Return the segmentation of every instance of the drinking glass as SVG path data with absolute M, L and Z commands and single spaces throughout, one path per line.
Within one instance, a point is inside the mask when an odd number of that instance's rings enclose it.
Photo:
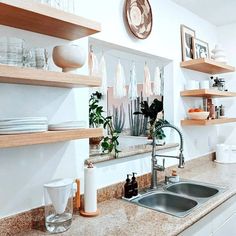
M 48 70 L 48 51 L 44 48 L 35 48 L 28 50 L 25 56 L 26 57 L 26 61 L 25 66 L 28 67 L 33 67 L 35 68 Z
M 23 39 L 11 37 L 1 37 L 0 40 L 0 64 L 4 64 L 18 66 L 23 66 L 24 54 L 25 47 L 25 43 Z

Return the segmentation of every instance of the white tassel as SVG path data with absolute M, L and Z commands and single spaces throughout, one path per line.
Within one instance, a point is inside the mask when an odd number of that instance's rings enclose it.
M 103 95 L 106 95 L 107 93 L 107 75 L 106 62 L 104 56 L 102 56 L 99 67 L 100 74 L 102 79 L 102 84 L 100 90 Z
M 143 91 L 143 96 L 146 97 L 150 97 L 152 95 L 151 82 L 151 78 L 149 69 L 147 65 L 145 63 L 144 70 L 144 76 Z
M 97 58 L 92 49 L 91 47 L 90 50 L 88 58 L 88 63 L 89 75 L 92 76 L 98 76 L 99 72 L 98 67 L 98 62 Z
M 130 72 L 130 81 L 128 95 L 129 99 L 132 100 L 136 99 L 138 97 L 137 84 L 136 72 L 135 68 L 135 64 L 133 62 L 132 67 L 132 68 Z
M 126 95 L 125 79 L 124 70 L 119 60 L 116 70 L 116 72 L 115 81 L 113 89 L 113 94 L 114 98 L 120 99 L 121 98 L 125 97 Z
M 161 75 L 159 67 L 156 67 L 155 71 L 154 80 L 154 84 L 153 91 L 154 95 L 156 95 L 160 96 L 161 84 Z

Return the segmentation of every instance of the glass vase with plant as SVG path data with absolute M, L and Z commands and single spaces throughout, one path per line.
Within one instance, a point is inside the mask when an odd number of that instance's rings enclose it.
M 108 133 L 110 134 L 103 138 L 101 144 L 104 154 L 105 152 L 109 153 L 113 153 L 111 152 L 114 151 L 114 155 L 116 159 L 117 158 L 120 151 L 119 149 L 118 151 L 119 142 L 118 140 L 119 136 L 117 131 L 114 127 L 111 116 L 107 116 L 105 119 L 104 123 L 103 125 L 104 129 L 108 129 Z
M 158 130 L 154 129 L 162 124 L 165 124 L 170 123 L 166 120 L 158 118 L 158 113 L 162 112 L 163 110 L 163 102 L 158 100 L 159 99 L 154 99 L 150 106 L 149 105 L 147 101 L 142 101 L 141 104 L 141 111 L 133 113 L 136 114 L 140 114 L 144 115 L 144 117 L 148 118 L 149 122 L 149 138 L 152 138 L 154 134 L 156 136 L 157 140 L 161 140 L 160 144 L 161 143 L 162 143 L 166 136 L 163 130 L 163 129 Z

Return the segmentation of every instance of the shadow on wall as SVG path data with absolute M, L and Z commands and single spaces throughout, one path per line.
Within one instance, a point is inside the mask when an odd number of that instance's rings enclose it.
M 187 127 L 187 126 L 182 130 L 184 137 L 184 151 L 186 159 L 187 160 L 189 160 L 199 156 L 199 150 L 201 150 L 202 155 L 215 151 L 216 145 L 219 141 L 218 136 L 218 131 L 216 126 L 207 126 L 209 127 L 203 126 L 191 126 Z
M 58 115 L 59 118 L 61 113 L 62 115 L 64 122 L 67 116 L 70 121 L 76 114 L 76 109 L 73 108 L 78 105 L 79 99 L 77 102 L 74 95 L 74 91 L 67 89 L 44 87 L 34 86 L 30 86 L 30 90 L 27 86 L 2 84 L 0 88 L 1 98 L 0 104 L 1 110 L 0 118 L 4 118 L 9 117 L 44 116 L 48 117 L 49 121 Z M 63 109 L 63 108 L 67 110 L 66 114 Z
M 74 142 L 59 143 L 42 145 L 38 145 L 14 148 L 6 149 L 1 149 L 0 162 L 1 163 L 0 170 L 0 185 L 2 190 L 0 198 L 0 218 L 6 216 L 15 208 L 15 213 L 43 205 L 43 184 L 53 179 L 62 178 L 70 178 L 81 177 L 77 175 L 83 175 L 83 170 L 78 168 L 83 166 L 78 164 L 78 155 L 76 152 L 76 146 L 82 148 L 85 144 L 80 141 L 72 141 Z

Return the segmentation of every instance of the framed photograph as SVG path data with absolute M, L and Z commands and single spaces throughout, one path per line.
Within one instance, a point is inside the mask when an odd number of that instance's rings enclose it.
M 209 47 L 208 43 L 203 41 L 196 38 L 192 38 L 193 52 L 193 57 L 194 59 L 205 58 L 209 58 Z
M 182 61 L 192 60 L 193 58 L 193 53 L 192 38 L 196 36 L 195 33 L 195 31 L 188 27 L 184 25 L 181 25 L 181 36 L 182 54 Z

